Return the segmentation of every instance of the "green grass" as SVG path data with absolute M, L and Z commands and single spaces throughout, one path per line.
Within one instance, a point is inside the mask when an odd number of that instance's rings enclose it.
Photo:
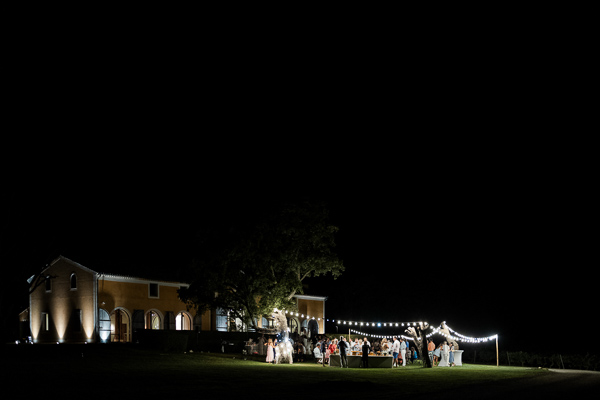
M 125 346 L 72 346 L 21 346 L 24 350 L 12 349 L 3 355 L 3 363 L 11 368 L 3 378 L 12 386 L 26 388 L 31 398 L 52 393 L 90 393 L 83 398 L 103 398 L 106 393 L 118 393 L 121 398 L 148 396 L 211 398 L 257 395 L 272 397 L 273 393 L 285 393 L 286 398 L 300 398 L 310 394 L 310 398 L 337 398 L 360 397 L 376 394 L 378 398 L 395 397 L 400 393 L 404 395 L 431 393 L 482 385 L 535 376 L 548 373 L 544 370 L 515 367 L 504 367 L 469 365 L 458 367 L 425 369 L 418 365 L 389 369 L 343 369 L 331 367 L 323 367 L 312 362 L 278 365 L 272 365 L 257 361 L 243 360 L 241 355 L 203 354 L 167 354 Z

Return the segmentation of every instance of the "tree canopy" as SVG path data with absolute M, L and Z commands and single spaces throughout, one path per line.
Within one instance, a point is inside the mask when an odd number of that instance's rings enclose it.
M 226 309 L 235 317 L 254 327 L 261 316 L 271 314 L 274 309 L 291 309 L 295 307 L 293 296 L 302 293 L 302 283 L 305 278 L 320 276 L 331 273 L 335 280 L 344 270 L 343 264 L 334 252 L 335 243 L 334 236 L 339 229 L 329 223 L 329 211 L 323 203 L 305 202 L 278 204 L 252 218 L 241 218 L 233 223 L 206 230 L 199 236 L 198 255 L 193 264 L 190 288 L 180 290 L 180 298 L 189 305 L 202 311 L 215 308 Z

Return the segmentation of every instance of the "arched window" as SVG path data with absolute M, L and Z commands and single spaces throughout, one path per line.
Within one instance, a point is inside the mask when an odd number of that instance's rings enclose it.
M 304 330 L 305 327 L 307 331 L 308 325 L 308 321 L 310 320 L 306 319 L 302 321 L 301 325 Z
M 70 277 L 70 290 L 77 290 L 77 275 L 74 273 L 72 273 Z
M 158 330 L 161 329 L 161 317 L 158 313 L 158 312 L 154 310 L 151 310 L 146 313 L 146 329 Z
M 311 337 L 313 337 L 319 333 L 319 326 L 316 320 L 312 319 L 311 319 L 308 324 L 308 330 L 310 331 Z
M 102 344 L 108 342 L 111 332 L 111 322 L 109 313 L 105 309 L 100 308 L 98 313 L 99 319 L 99 333 Z
M 182 311 L 182 312 L 178 313 L 175 320 L 176 328 L 176 330 L 191 330 L 192 328 L 191 321 L 191 317 L 188 313 Z
M 288 328 L 290 329 L 290 333 L 299 333 L 299 322 L 297 318 L 288 318 Z

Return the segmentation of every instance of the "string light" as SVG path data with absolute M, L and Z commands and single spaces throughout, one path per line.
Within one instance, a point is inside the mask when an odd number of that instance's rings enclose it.
M 434 329 L 434 333 L 438 333 L 444 336 L 457 341 L 472 343 L 477 343 L 486 342 L 492 340 L 497 339 L 498 335 L 497 334 L 486 337 L 470 337 L 459 333 L 455 331 L 446 324 L 446 326 L 450 332 L 451 332 L 455 335 L 448 335 L 444 334 L 441 330 L 441 326 Z
M 414 340 L 413 338 L 408 336 L 399 334 L 397 335 L 382 335 L 372 334 L 360 331 L 354 329 L 350 329 L 350 332 L 352 332 L 362 336 L 372 337 L 377 338 L 386 338 L 391 339 L 394 337 L 401 337 L 407 340 Z
M 427 339 L 435 334 L 439 334 L 450 339 L 457 341 L 471 343 L 481 343 L 486 342 L 497 339 L 498 335 L 496 334 L 490 336 L 484 337 L 470 337 L 459 333 L 455 331 L 447 325 L 446 326 L 454 335 L 447 335 L 442 331 L 441 326 L 437 328 L 434 328 L 432 332 L 426 335 Z M 401 337 L 408 340 L 414 340 L 414 338 L 412 337 L 400 334 L 392 335 L 387 335 L 373 334 L 362 331 L 359 331 L 354 329 L 350 329 L 349 331 L 357 334 L 363 336 L 378 338 L 386 338 Z
M 423 321 L 417 322 L 389 322 L 385 323 L 377 322 L 352 321 L 343 320 L 338 319 L 338 324 L 343 325 L 357 325 L 364 326 L 381 327 L 385 327 L 390 326 L 388 327 L 397 326 L 395 327 L 404 326 L 421 326 L 428 323 Z M 331 319 L 327 319 L 328 323 Z M 335 322 L 335 319 L 330 321 Z
M 367 326 L 378 327 L 397 326 L 395 327 L 404 326 L 415 326 L 420 325 L 427 324 L 427 322 L 383 322 L 385 323 L 377 322 L 356 321 L 342 320 L 338 318 L 334 319 L 328 319 L 322 318 L 327 321 L 327 322 L 336 322 L 341 325 Z M 284 310 L 279 310 L 294 317 L 300 316 L 301 318 L 322 320 L 319 317 L 301 314 L 294 311 Z M 274 311 L 278 311 L 276 308 Z
M 461 334 L 457 332 L 447 325 L 446 326 L 451 333 L 451 335 L 447 335 L 442 332 L 441 325 L 437 328 L 433 328 L 432 332 L 426 335 L 427 339 L 435 334 L 439 334 L 448 338 L 456 341 L 472 343 L 479 343 L 497 339 L 498 335 L 497 334 L 485 337 L 472 337 Z M 427 321 L 414 322 L 377 322 L 351 321 L 337 319 L 337 324 L 352 326 L 369 326 L 378 328 L 382 327 L 409 327 L 413 326 L 414 327 L 428 325 Z M 414 338 L 402 334 L 396 335 L 389 335 L 371 334 L 353 329 L 349 328 L 351 332 L 366 336 L 380 338 L 393 338 L 393 336 L 400 337 L 410 340 Z M 320 321 L 320 317 L 311 316 L 307 314 L 305 318 Z M 299 313 L 297 313 L 285 310 L 285 313 L 294 316 L 299 316 Z M 323 319 L 329 323 L 330 319 Z M 335 318 L 330 321 L 335 323 Z M 304 313 L 300 316 L 304 317 Z

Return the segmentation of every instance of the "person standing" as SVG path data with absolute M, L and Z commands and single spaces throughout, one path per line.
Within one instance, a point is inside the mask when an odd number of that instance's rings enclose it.
M 365 341 L 362 346 L 362 364 L 364 368 L 368 368 L 368 359 L 370 351 L 370 347 L 367 341 Z
M 267 347 L 266 358 L 266 362 L 268 363 L 272 363 L 274 360 L 274 350 L 273 343 L 271 338 L 269 338 L 268 341 L 269 342 L 265 344 Z
M 345 340 L 346 339 L 342 336 L 340 339 L 339 345 L 340 359 L 340 364 L 341 368 L 348 368 L 347 354 L 348 344 Z
M 333 339 L 329 345 L 329 348 L 332 355 L 334 355 L 337 349 L 338 345 L 338 341 L 337 339 Z
M 376 355 L 380 355 L 381 353 L 381 346 L 379 341 L 377 340 L 376 340 L 373 345 L 373 351 Z
M 306 350 L 302 342 L 298 342 L 298 359 L 301 363 L 302 362 L 306 359 L 304 359 L 304 355 L 306 352 Z
M 433 366 L 437 366 L 437 365 L 439 362 L 440 361 L 442 344 L 441 344 L 434 350 L 433 355 L 434 357 L 433 362 Z
M 330 349 L 328 345 L 325 345 L 324 348 L 323 365 L 325 368 L 325 365 L 330 365 L 330 357 L 331 353 Z M 324 343 L 326 343 L 325 341 Z
M 449 347 L 446 341 L 444 341 L 441 348 L 441 360 L 438 365 L 438 366 L 443 367 L 448 367 L 449 365 L 448 360 L 449 362 Z
M 406 366 L 406 349 L 407 347 L 404 339 L 401 339 L 400 348 L 400 353 L 403 361 L 402 364 L 403 367 Z
M 428 345 L 427 347 L 428 351 L 428 355 L 431 361 L 431 362 L 433 366 L 433 353 L 435 349 L 435 345 L 432 339 L 428 339 Z
M 381 344 L 381 349 L 383 354 L 385 355 L 389 355 L 389 350 L 390 348 L 388 343 L 387 338 L 383 338 Z
M 411 363 L 414 363 L 418 358 L 418 352 L 417 352 L 415 347 L 414 346 L 410 348 L 411 355 L 409 359 L 410 359 Z
M 274 364 L 278 364 L 279 363 L 280 349 L 278 346 L 278 344 L 277 339 L 273 339 L 273 345 L 272 343 L 274 354 Z
M 393 338 L 394 341 L 392 345 L 393 362 L 393 366 L 397 367 L 398 365 L 398 357 L 400 349 L 400 342 L 399 342 L 397 337 L 395 335 Z
M 302 328 L 301 337 L 300 335 L 300 340 L 303 345 L 306 351 L 307 348 L 308 350 L 308 343 L 306 333 L 306 328 Z

